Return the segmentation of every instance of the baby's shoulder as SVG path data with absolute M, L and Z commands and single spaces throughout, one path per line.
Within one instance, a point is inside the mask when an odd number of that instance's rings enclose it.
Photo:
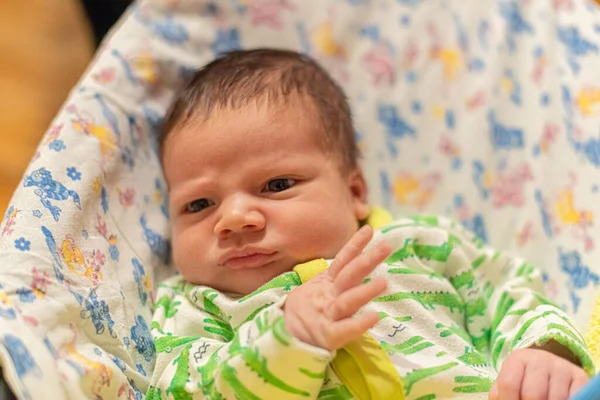
M 407 235 L 412 234 L 417 236 L 424 235 L 439 234 L 444 232 L 449 233 L 456 230 L 462 230 L 463 228 L 458 222 L 444 216 L 438 215 L 419 215 L 400 218 L 386 224 L 377 229 L 377 234 L 381 235 L 398 234 Z
M 425 214 L 408 217 L 400 218 L 383 226 L 377 230 L 374 239 L 386 240 L 392 244 L 396 243 L 402 246 L 413 243 L 423 244 L 442 244 L 447 243 L 454 246 L 467 242 L 474 244 L 478 249 L 485 245 L 483 242 L 475 233 L 470 231 L 458 221 L 441 215 L 430 215 Z

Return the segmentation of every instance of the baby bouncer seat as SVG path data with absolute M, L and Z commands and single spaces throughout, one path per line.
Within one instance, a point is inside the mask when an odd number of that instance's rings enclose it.
M 581 329 L 588 333 L 592 350 L 597 358 L 596 327 L 590 323 L 600 271 L 598 204 L 600 197 L 600 84 L 596 76 L 600 67 L 600 13 L 595 3 L 578 0 L 480 0 L 467 3 L 462 0 L 145 0 L 133 4 L 113 31 L 47 131 L 0 224 L 0 363 L 5 381 L 18 399 L 141 399 L 147 389 L 155 357 L 150 328 L 156 282 L 175 273 L 169 262 L 170 252 L 166 187 L 159 163 L 156 138 L 171 97 L 193 71 L 223 52 L 237 48 L 278 47 L 301 51 L 317 59 L 339 82 L 350 98 L 372 203 L 386 207 L 398 216 L 427 212 L 455 217 L 493 246 L 518 252 L 543 271 L 548 295 L 572 315 Z

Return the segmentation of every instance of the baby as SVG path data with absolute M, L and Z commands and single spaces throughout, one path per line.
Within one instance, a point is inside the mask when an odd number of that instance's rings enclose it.
M 566 399 L 586 382 L 594 367 L 579 333 L 562 311 L 543 297 L 540 273 L 529 264 L 489 248 L 457 224 L 440 217 L 418 217 L 393 221 L 385 211 L 367 205 L 367 186 L 360 168 L 349 107 L 343 92 L 315 62 L 300 54 L 279 50 L 262 49 L 232 52 L 200 69 L 176 99 L 166 119 L 161 144 L 161 157 L 169 189 L 174 263 L 181 274 L 159 285 L 152 329 L 158 358 L 147 397 L 151 399 L 445 399 Z

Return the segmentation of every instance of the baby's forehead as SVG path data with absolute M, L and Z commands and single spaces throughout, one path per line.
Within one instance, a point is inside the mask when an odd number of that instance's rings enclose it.
M 195 111 L 189 119 L 189 123 L 195 125 L 198 130 L 209 131 L 212 125 L 221 123 L 225 120 L 237 122 L 241 129 L 252 123 L 252 128 L 259 129 L 266 134 L 273 133 L 278 133 L 281 128 L 296 135 L 303 134 L 310 135 L 317 139 L 325 137 L 327 133 L 320 114 L 314 101 L 305 95 L 298 95 L 274 98 L 266 94 L 246 103 L 235 106 L 229 105 L 214 107 L 210 111 L 199 109 Z
M 299 135 L 306 136 L 317 145 L 323 152 L 340 160 L 340 165 L 344 167 L 349 156 L 345 153 L 346 147 L 339 144 L 334 132 L 328 132 L 328 127 L 317 102 L 310 95 L 303 93 L 289 93 L 285 96 L 271 96 L 267 92 L 243 104 L 223 104 L 207 109 L 201 106 L 192 111 L 188 118 L 169 132 L 162 144 L 161 154 L 164 162 L 164 154 L 181 140 L 181 135 L 193 135 L 195 142 L 201 145 L 208 139 L 214 149 L 218 149 L 221 143 L 225 143 L 230 140 L 219 128 L 224 122 L 239 129 L 250 129 L 261 133 L 266 142 L 276 135 L 278 140 L 286 142 L 297 140 Z

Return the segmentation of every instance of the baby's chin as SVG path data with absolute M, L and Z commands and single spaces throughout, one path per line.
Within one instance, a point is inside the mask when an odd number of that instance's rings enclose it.
M 279 276 L 292 271 L 294 267 L 297 263 L 283 263 L 278 265 L 268 266 L 242 271 L 234 271 L 228 270 L 225 274 L 221 274 L 213 276 L 208 279 L 190 279 L 184 276 L 189 283 L 198 286 L 206 286 L 233 297 L 239 297 L 248 295 L 260 289 Z M 269 287 L 277 287 L 281 285 L 274 281 Z

